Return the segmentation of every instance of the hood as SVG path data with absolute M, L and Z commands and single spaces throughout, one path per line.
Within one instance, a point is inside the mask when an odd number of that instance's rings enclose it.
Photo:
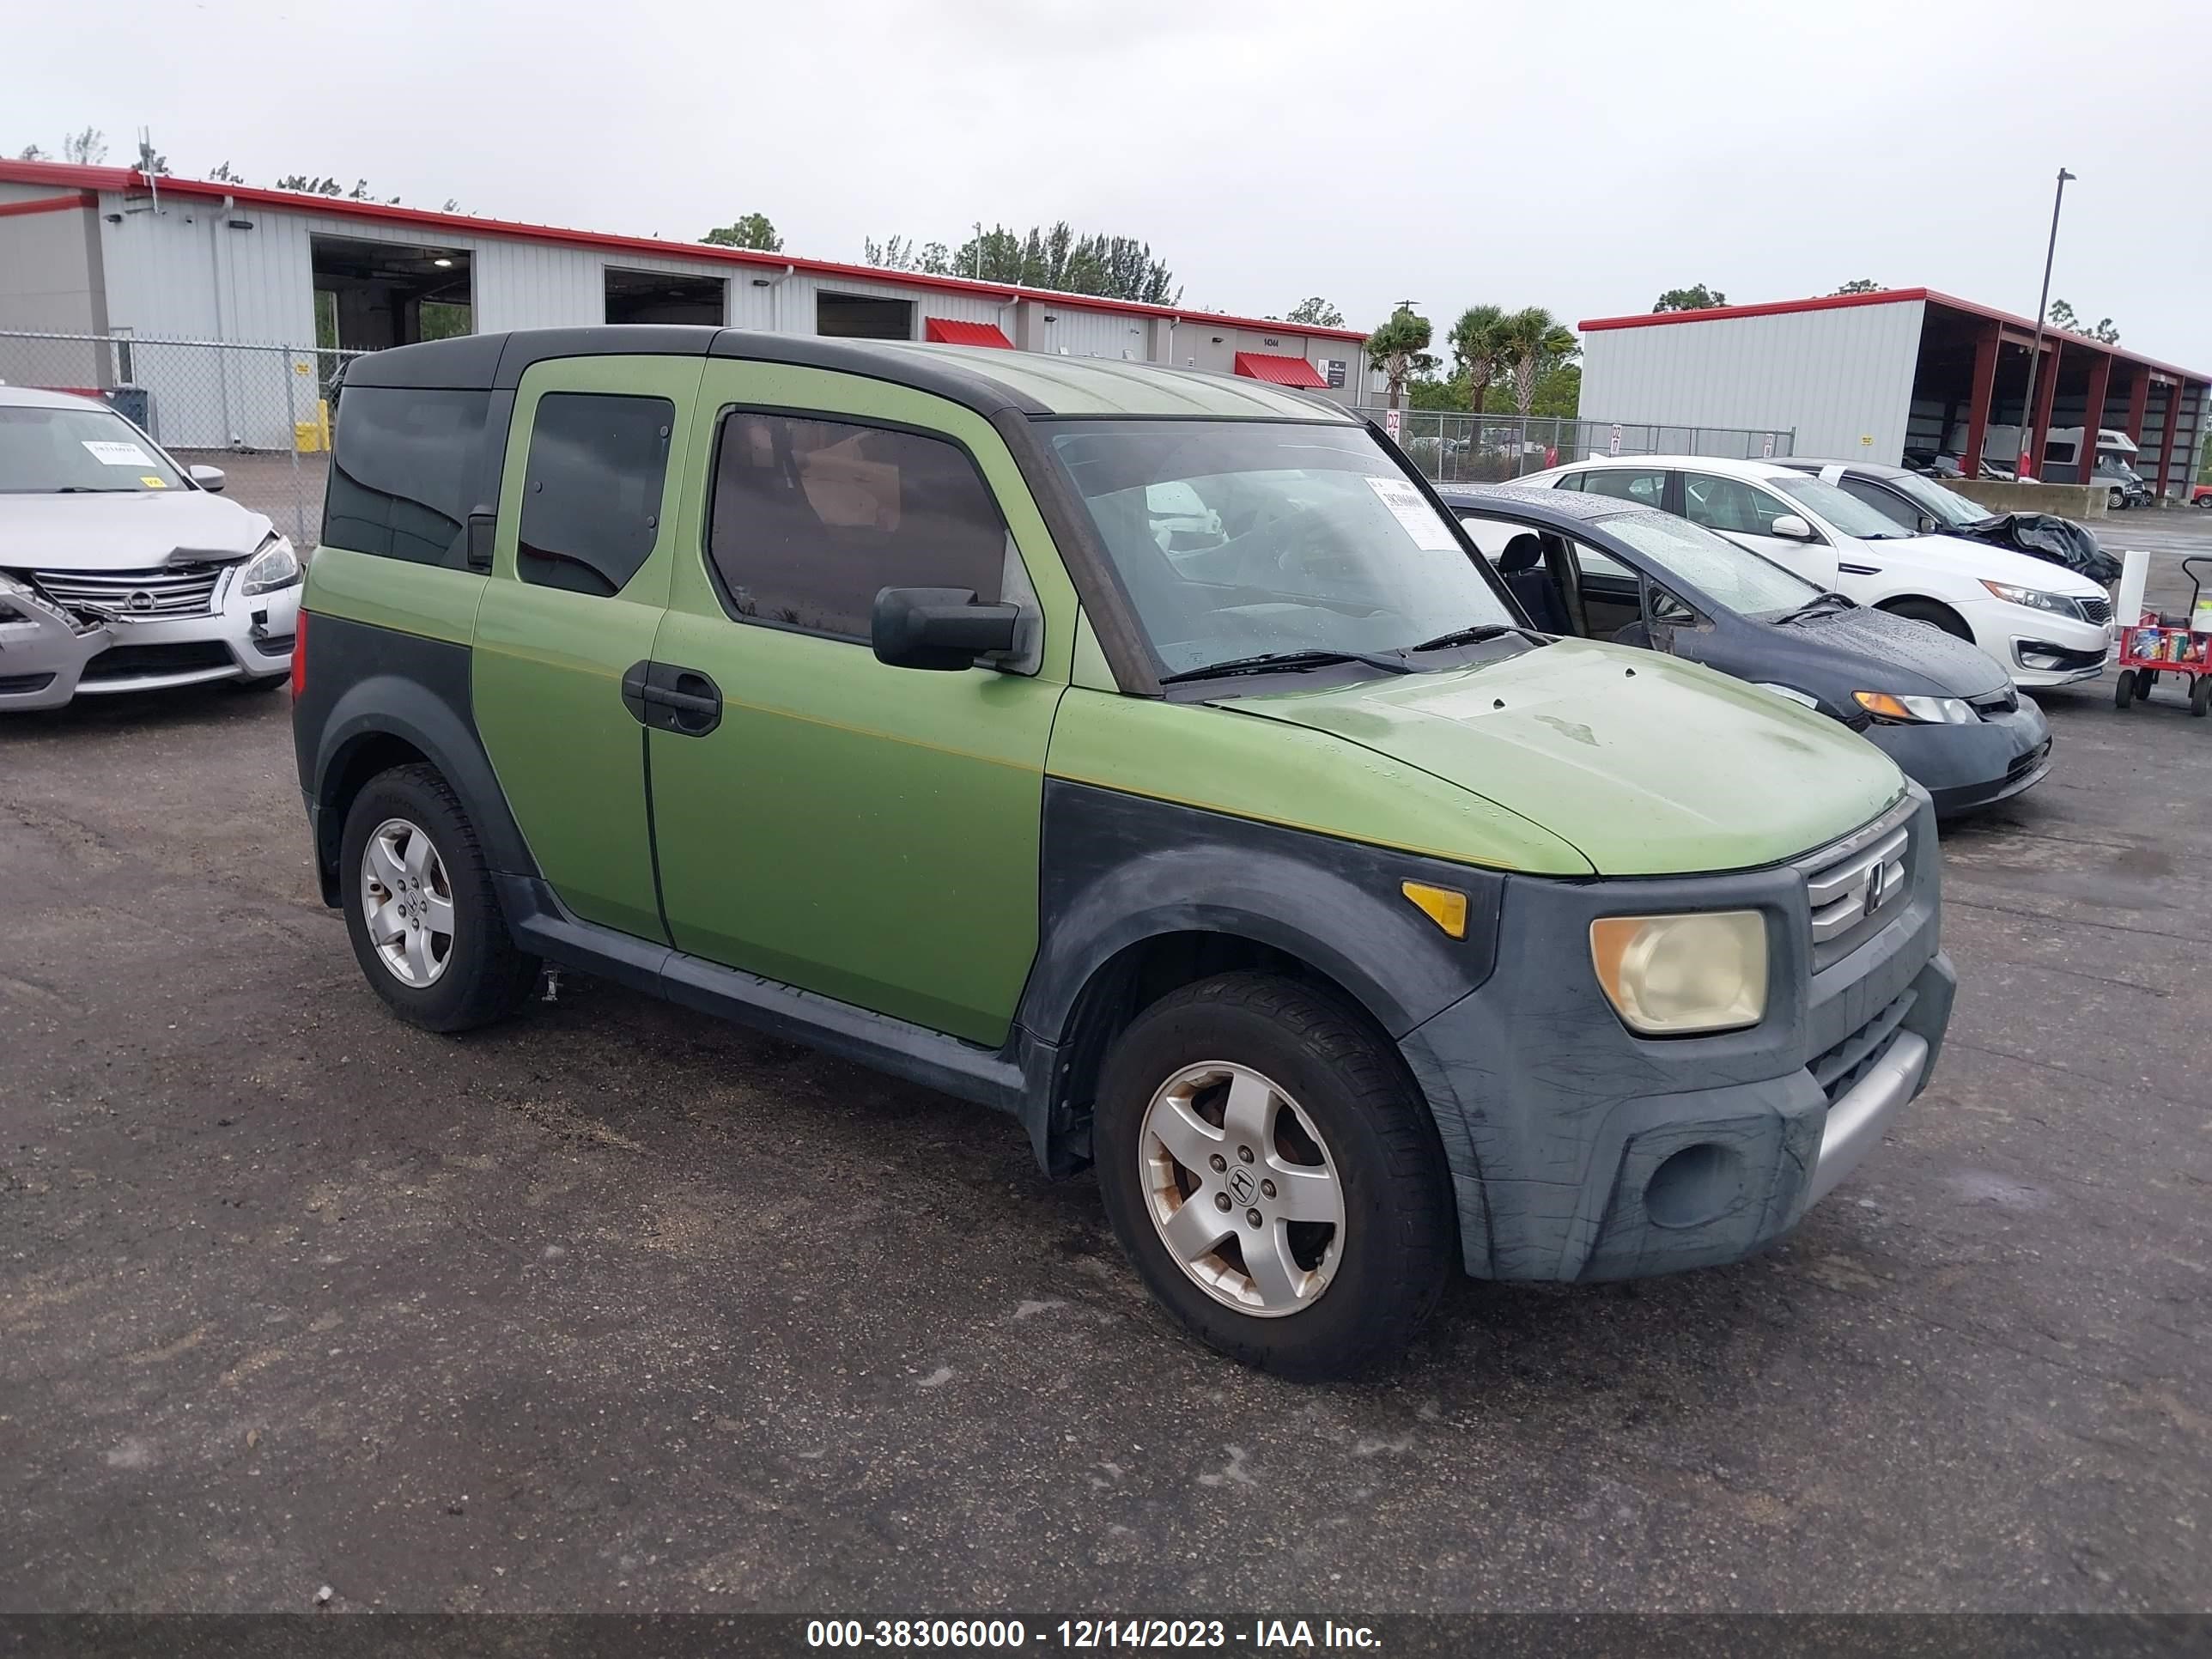
M 1851 545 L 1871 563 L 1881 566 L 1887 555 L 1903 550 L 1937 561 L 1972 579 L 1992 580 L 2073 598 L 2106 598 L 2105 589 L 2083 576 L 2057 564 L 2022 553 L 1958 536 L 1924 535 L 1901 538 L 1857 542 Z
M 1565 640 L 1505 660 L 1317 690 L 1221 700 L 1237 711 L 1329 733 L 1427 772 L 1538 824 L 1575 847 L 1601 875 L 1659 875 L 1747 868 L 1784 861 L 1850 832 L 1897 800 L 1905 786 L 1889 758 L 1832 720 L 1696 665 L 1632 648 Z
M 255 550 L 273 528 L 268 518 L 211 492 L 180 489 L 106 494 L 0 494 L 0 568 L 98 572 L 155 568 L 174 560 L 197 562 L 246 557 Z
M 1795 623 L 1763 626 L 1764 641 L 1781 647 L 1788 653 L 1770 678 L 1814 690 L 1814 678 L 1825 675 L 1837 685 L 1837 705 L 1849 709 L 1850 691 L 1880 690 L 1899 695 L 1938 696 L 1972 699 L 1998 693 L 2011 684 L 2007 672 L 1996 659 L 1972 644 L 1928 625 L 1868 606 L 1818 613 Z

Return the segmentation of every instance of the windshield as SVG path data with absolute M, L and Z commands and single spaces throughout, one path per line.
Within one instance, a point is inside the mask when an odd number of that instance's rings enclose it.
M 185 487 L 178 471 L 134 428 L 111 411 L 86 408 L 0 404 L 0 493 L 137 492 Z
M 1515 619 L 1449 526 L 1364 428 L 1333 424 L 1133 420 L 1051 422 L 1049 445 L 1086 507 L 1165 674 L 1278 652 L 1395 653 L 1473 626 L 1511 626 Z
M 1891 487 L 1905 494 L 1922 510 L 1942 524 L 1955 527 L 1982 522 L 1992 516 L 1988 509 L 1918 475 L 1905 473 L 1887 481 Z
M 1881 512 L 1838 488 L 1814 477 L 1800 475 L 1765 480 L 1771 487 L 1802 502 L 1822 520 L 1843 535 L 1866 540 L 1904 539 L 1912 534 Z
M 1601 520 L 1603 529 L 1651 560 L 1662 581 L 1672 579 L 1697 590 L 1723 608 L 1744 615 L 1770 614 L 1796 609 L 1816 597 L 1822 590 L 1783 568 L 1696 524 L 1666 514 L 1630 514 Z

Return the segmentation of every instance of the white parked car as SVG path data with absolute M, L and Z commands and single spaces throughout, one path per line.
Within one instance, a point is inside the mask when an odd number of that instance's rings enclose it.
M 2048 562 L 1987 544 L 1942 535 L 1914 533 L 1834 485 L 1777 463 L 1686 456 L 1592 458 L 1516 480 L 1521 485 L 1583 490 L 1631 500 L 1690 519 L 1854 601 L 1933 624 L 1974 643 L 2002 665 L 2021 686 L 2051 686 L 2094 678 L 2103 670 L 2112 641 L 2112 603 L 2106 590 L 2087 578 Z
M 160 689 L 210 681 L 234 681 L 247 688 L 273 687 L 289 678 L 303 568 L 295 549 L 265 517 L 224 498 L 220 469 L 179 465 L 141 429 L 96 399 L 0 384 L 0 711 L 56 708 L 81 695 Z

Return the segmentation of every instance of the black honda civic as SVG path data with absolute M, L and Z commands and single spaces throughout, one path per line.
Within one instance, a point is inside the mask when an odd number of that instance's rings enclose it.
M 1447 486 L 1438 492 L 1540 630 L 1656 649 L 1754 684 L 1838 720 L 1866 736 L 1932 794 L 1938 814 L 1950 816 L 2016 796 L 2041 780 L 2050 769 L 2051 738 L 2040 708 L 2014 688 L 2002 666 L 1975 647 L 1928 624 L 1857 605 L 1688 520 L 1622 498 L 1509 487 Z

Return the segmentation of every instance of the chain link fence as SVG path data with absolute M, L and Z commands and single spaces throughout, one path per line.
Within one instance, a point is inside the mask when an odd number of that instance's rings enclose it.
M 210 465 L 224 469 L 226 494 L 267 516 L 301 548 L 312 546 L 319 532 L 329 453 L 328 389 L 341 364 L 360 351 L 146 338 L 122 332 L 100 336 L 0 331 L 0 382 L 101 398 L 140 427 L 185 465 Z
M 1591 455 L 1691 454 L 1743 460 L 1785 456 L 1794 452 L 1794 428 L 1770 430 L 1545 417 L 1401 410 L 1397 440 L 1410 459 L 1433 481 L 1441 483 L 1501 483 Z M 1371 406 L 1359 410 L 1389 430 L 1389 413 Z

